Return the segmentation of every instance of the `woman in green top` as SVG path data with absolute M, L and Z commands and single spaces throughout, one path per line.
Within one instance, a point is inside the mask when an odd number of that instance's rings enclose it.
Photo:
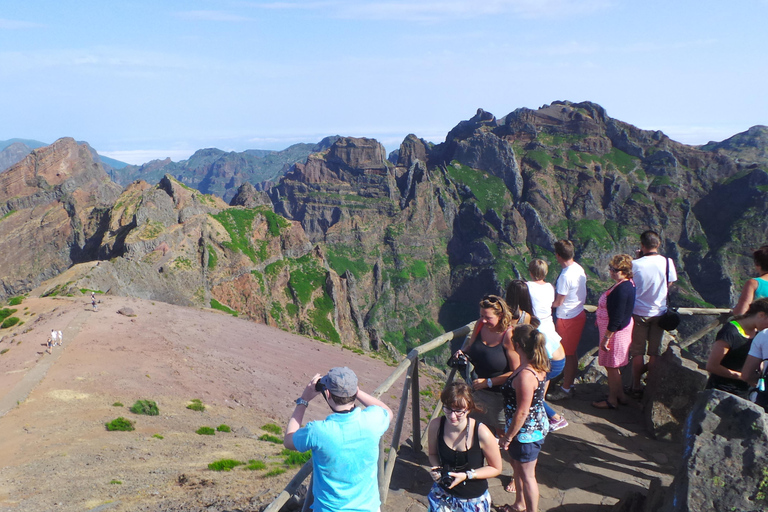
M 752 303 L 744 315 L 738 316 L 724 326 L 718 333 L 707 362 L 706 369 L 710 374 L 707 384 L 707 388 L 719 389 L 745 398 L 748 391 L 748 384 L 742 380 L 741 371 L 751 346 L 752 340 L 759 331 L 768 328 L 768 298 L 763 298 Z
M 759 277 L 748 280 L 743 287 L 741 295 L 737 304 L 733 311 L 733 315 L 741 315 L 745 313 L 752 302 L 762 298 L 768 297 L 768 244 L 753 252 L 753 257 L 756 270 Z

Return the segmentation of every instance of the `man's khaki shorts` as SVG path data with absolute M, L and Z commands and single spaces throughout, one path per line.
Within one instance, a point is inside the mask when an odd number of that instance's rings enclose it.
M 632 340 L 629 352 L 631 356 L 641 356 L 646 355 L 653 356 L 657 356 L 661 355 L 661 347 L 664 331 L 659 325 L 659 320 L 662 315 L 649 317 L 633 315 L 634 325 L 632 333 Z

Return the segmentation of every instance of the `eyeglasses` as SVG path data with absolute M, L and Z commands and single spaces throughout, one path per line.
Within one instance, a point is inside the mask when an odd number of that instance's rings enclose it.
M 459 418 L 462 417 L 468 413 L 468 410 L 464 409 L 465 410 L 455 410 L 449 407 L 445 406 L 444 405 L 443 410 L 445 415 L 448 416 L 453 413 L 454 414 Z
M 615 268 L 611 266 L 609 266 L 609 271 L 612 272 L 619 272 L 619 269 Z

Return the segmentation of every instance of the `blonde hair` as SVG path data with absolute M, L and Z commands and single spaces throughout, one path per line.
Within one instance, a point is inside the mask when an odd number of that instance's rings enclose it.
M 550 369 L 550 361 L 546 349 L 546 338 L 543 333 L 531 325 L 520 325 L 513 330 L 513 339 L 515 346 L 520 347 L 528 359 L 530 364 L 535 370 L 547 373 Z
M 609 265 L 616 270 L 622 272 L 625 278 L 629 279 L 633 277 L 632 259 L 629 255 L 625 254 L 619 254 L 614 256 L 610 261 Z
M 548 272 L 548 266 L 547 262 L 539 258 L 537 258 L 532 260 L 529 264 L 528 269 L 531 276 L 534 280 L 544 280 Z
M 499 326 L 505 331 L 513 322 L 514 318 L 507 303 L 500 297 L 496 295 L 487 295 L 480 301 L 479 305 L 481 309 L 489 309 L 493 310 L 495 315 L 499 317 Z

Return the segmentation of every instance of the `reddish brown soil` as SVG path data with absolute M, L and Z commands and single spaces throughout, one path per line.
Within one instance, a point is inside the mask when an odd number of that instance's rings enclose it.
M 206 466 L 217 459 L 263 460 L 270 469 L 283 467 L 282 446 L 257 439 L 269 422 L 284 427 L 294 407 L 293 401 L 314 373 L 322 373 L 332 366 L 348 366 L 358 373 L 361 388 L 371 392 L 395 369 L 385 362 L 341 348 L 213 311 L 179 307 L 137 299 L 102 296 L 98 311 L 92 311 L 87 298 L 29 298 L 16 308 L 24 323 L 0 340 L 0 350 L 10 349 L 0 357 L 0 438 L 0 510 L 36 511 L 51 510 L 190 510 L 208 503 L 225 503 L 243 510 L 257 510 L 281 491 L 296 469 L 290 469 L 283 475 L 265 477 L 266 470 L 213 472 Z M 128 409 L 138 399 L 156 400 L 161 415 L 152 417 L 132 414 Z M 120 415 L 136 422 L 134 432 L 107 432 L 104 424 Z M 44 344 L 52 328 L 64 332 L 64 344 L 47 355 Z M 233 432 L 206 436 L 194 433 L 201 426 L 217 427 L 225 423 Z M 327 406 L 312 402 L 306 420 L 326 417 Z M 403 379 L 382 397 L 395 410 Z M 185 408 L 192 398 L 200 398 L 207 408 L 202 414 Z M 130 318 L 116 313 L 125 306 L 132 308 L 137 316 Z

